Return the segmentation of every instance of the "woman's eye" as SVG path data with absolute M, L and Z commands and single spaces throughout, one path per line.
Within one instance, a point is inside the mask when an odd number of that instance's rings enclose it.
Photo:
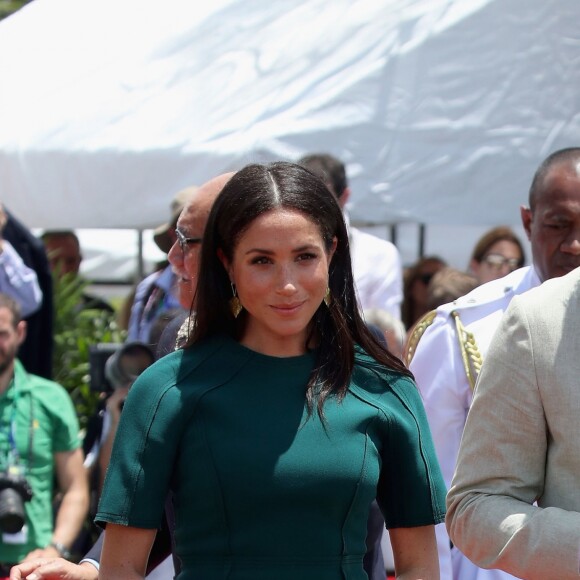
M 316 255 L 312 253 L 303 253 L 298 256 L 298 260 L 300 261 L 307 260 L 311 260 L 316 258 Z
M 264 256 L 260 256 L 253 259 L 252 259 L 251 263 L 254 264 L 265 264 L 270 263 L 270 259 Z

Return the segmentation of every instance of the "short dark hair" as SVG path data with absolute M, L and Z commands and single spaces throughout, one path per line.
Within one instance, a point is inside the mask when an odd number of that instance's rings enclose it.
M 523 266 L 525 262 L 525 252 L 520 240 L 512 230 L 506 226 L 498 226 L 487 231 L 476 243 L 472 252 L 471 259 L 479 263 L 483 260 L 492 246 L 498 242 L 503 241 L 511 242 L 519 247 L 520 257 L 518 263 L 518 268 Z
M 337 244 L 329 268 L 329 288 L 332 297 L 329 306 L 321 304 L 313 317 L 311 331 L 321 337 L 316 363 L 307 388 L 307 404 L 310 412 L 316 399 L 320 416 L 324 400 L 333 393 L 341 398 L 345 395 L 354 366 L 354 344 L 358 344 L 381 364 L 411 377 L 409 370 L 396 358 L 379 345 L 367 328 L 359 312 L 355 293 L 347 231 L 342 211 L 335 197 L 321 179 L 300 165 L 286 162 L 277 162 L 269 165 L 251 164 L 237 172 L 227 183 L 215 201 L 209 216 L 203 239 L 197 297 L 197 314 L 191 344 L 217 334 L 226 334 L 237 339 L 243 334 L 245 315 L 234 318 L 229 307 L 229 300 L 232 296 L 229 276 L 218 256 L 218 249 L 231 261 L 237 244 L 241 236 L 260 215 L 278 208 L 286 208 L 300 212 L 317 225 L 327 249 L 331 248 L 336 237 Z
M 529 206 L 533 213 L 537 201 L 543 192 L 544 182 L 548 174 L 555 165 L 562 164 L 575 163 L 580 162 L 580 147 L 571 147 L 558 150 L 549 155 L 540 165 L 536 171 L 532 180 L 529 193 Z
M 339 198 L 343 195 L 348 186 L 345 165 L 338 159 L 329 154 L 324 153 L 308 154 L 298 160 L 298 164 L 304 167 L 322 179 L 335 195 Z
M 15 329 L 22 319 L 21 308 L 18 302 L 17 302 L 11 297 L 6 294 L 0 292 L 0 308 L 6 308 L 11 311 L 13 319 L 13 326 Z

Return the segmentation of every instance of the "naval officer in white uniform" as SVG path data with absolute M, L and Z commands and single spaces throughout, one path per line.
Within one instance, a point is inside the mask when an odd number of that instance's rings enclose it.
M 530 189 L 529 207 L 521 207 L 522 222 L 531 244 L 533 265 L 515 271 L 505 277 L 485 284 L 452 303 L 440 307 L 417 326 L 408 343 L 406 356 L 421 391 L 443 475 L 449 489 L 455 467 L 460 441 L 471 402 L 476 379 L 495 329 L 512 298 L 527 291 L 548 279 L 561 276 L 580 266 L 580 147 L 557 151 L 548 157 L 537 170 Z M 443 524 L 436 528 L 442 580 L 503 580 L 513 577 L 503 572 L 478 568 L 451 545 Z

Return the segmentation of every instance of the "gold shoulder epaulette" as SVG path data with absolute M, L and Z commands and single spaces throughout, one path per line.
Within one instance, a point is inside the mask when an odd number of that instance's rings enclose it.
M 450 313 L 455 322 L 459 346 L 466 376 L 472 391 L 474 390 L 477 378 L 481 370 L 483 358 L 475 340 L 473 333 L 467 331 L 461 321 L 458 312 L 455 310 Z
M 432 310 L 420 318 L 411 328 L 408 334 L 403 353 L 403 359 L 407 367 L 410 365 L 416 350 L 417 345 L 420 339 L 426 330 L 434 321 L 436 314 L 436 310 Z

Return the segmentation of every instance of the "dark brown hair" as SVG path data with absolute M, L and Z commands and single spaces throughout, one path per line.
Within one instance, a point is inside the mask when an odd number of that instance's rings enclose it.
M 408 376 L 413 376 L 400 361 L 381 346 L 367 328 L 359 312 L 354 286 L 347 232 L 342 212 L 335 197 L 318 177 L 298 164 L 279 162 L 268 165 L 251 164 L 237 172 L 227 183 L 213 205 L 203 238 L 199 281 L 197 291 L 197 317 L 190 344 L 218 334 L 226 334 L 236 339 L 242 335 L 246 316 L 245 310 L 236 320 L 229 307 L 231 292 L 229 276 L 218 256 L 218 249 L 231 261 L 238 241 L 254 220 L 263 214 L 277 208 L 287 208 L 300 212 L 317 225 L 328 250 L 336 237 L 337 245 L 329 267 L 329 287 L 332 298 L 329 307 L 322 303 L 313 317 L 307 344 L 313 335 L 319 337 L 315 366 L 307 386 L 307 405 L 311 413 L 315 402 L 321 417 L 323 403 L 328 396 L 335 395 L 340 399 L 346 394 L 354 365 L 355 343 L 359 345 L 380 364 Z

